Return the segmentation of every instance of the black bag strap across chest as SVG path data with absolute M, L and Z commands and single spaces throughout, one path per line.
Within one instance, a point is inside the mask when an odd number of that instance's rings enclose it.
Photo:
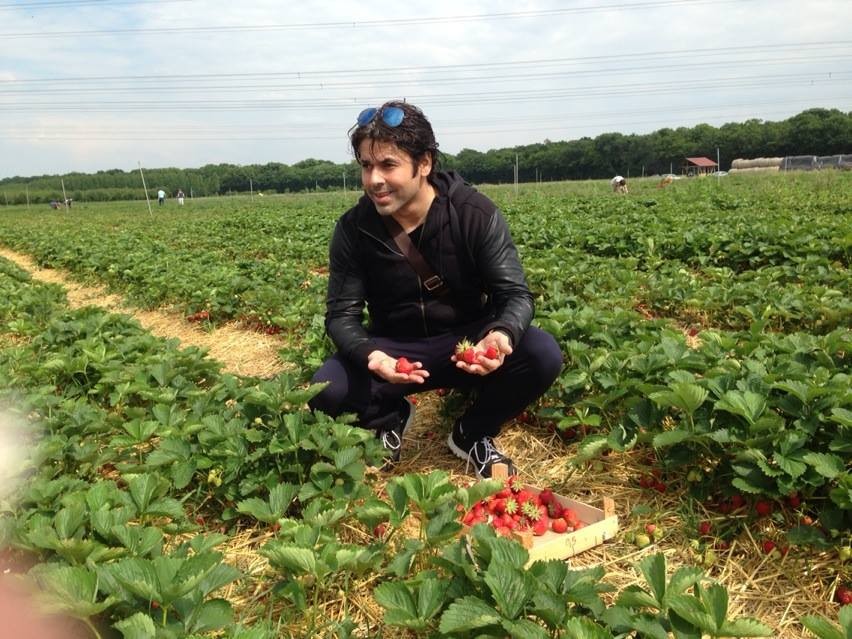
M 449 288 L 439 275 L 437 275 L 411 240 L 409 236 L 397 221 L 391 215 L 382 215 L 382 219 L 395 243 L 417 273 L 425 289 L 436 296 L 443 296 L 450 292 Z

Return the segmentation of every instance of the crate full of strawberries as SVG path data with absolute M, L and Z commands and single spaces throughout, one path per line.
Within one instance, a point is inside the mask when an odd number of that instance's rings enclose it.
M 551 490 L 522 485 L 517 475 L 508 477 L 505 466 L 496 465 L 492 474 L 493 479 L 505 479 L 505 485 L 499 492 L 484 500 L 475 503 L 462 517 L 462 523 L 469 528 L 480 523 L 490 524 L 500 534 L 517 539 L 529 552 L 529 563 L 539 560 L 564 559 L 599 545 L 614 537 L 618 528 L 618 520 L 614 512 L 614 504 L 611 498 L 603 498 L 603 508 L 597 508 L 555 493 Z

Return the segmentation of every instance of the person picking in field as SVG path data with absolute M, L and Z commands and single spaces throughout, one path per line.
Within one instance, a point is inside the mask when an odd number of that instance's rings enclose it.
M 453 427 L 447 442 L 452 452 L 472 465 L 478 477 L 490 477 L 493 464 L 503 462 L 514 472 L 512 461 L 498 449 L 494 441 L 504 423 L 519 414 L 548 389 L 561 371 L 562 355 L 554 337 L 530 324 L 534 314 L 534 302 L 505 219 L 494 203 L 453 172 L 438 171 L 438 146 L 430 123 L 421 110 L 409 103 L 393 101 L 361 111 L 350 133 L 351 147 L 360 166 L 364 196 L 338 220 L 331 241 L 325 329 L 338 350 L 313 376 L 313 381 L 329 383 L 310 403 L 312 408 L 333 416 L 354 411 L 360 426 L 375 430 L 394 463 L 400 459 L 404 432 L 414 417 L 414 406 L 405 396 L 444 387 L 472 391 L 473 401 Z M 366 307 L 369 320 L 365 325 L 363 313 Z
M 617 175 L 611 180 L 611 187 L 614 193 L 624 194 L 628 194 L 628 188 L 626 179 L 623 176 Z

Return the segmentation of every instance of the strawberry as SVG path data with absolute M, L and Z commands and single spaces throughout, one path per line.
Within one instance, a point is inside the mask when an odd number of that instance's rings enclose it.
M 484 354 L 485 358 L 493 360 L 499 358 L 499 352 L 497 348 L 493 345 L 489 345 L 486 350 Z
M 574 510 L 570 508 L 564 508 L 562 512 L 562 517 L 568 522 L 569 526 L 576 527 L 575 525 L 579 520 L 578 516 Z
M 396 372 L 403 374 L 410 374 L 414 370 L 414 366 L 408 359 L 404 357 L 397 358 L 396 367 Z
M 510 515 L 514 515 L 518 514 L 519 506 L 517 501 L 514 497 L 510 497 L 505 500 L 504 512 Z
M 842 605 L 847 605 L 852 603 L 852 591 L 847 586 L 841 585 L 836 588 L 835 593 L 835 600 Z
M 463 339 L 455 346 L 455 353 L 457 360 L 461 360 L 470 365 L 475 364 L 476 362 L 476 352 L 473 344 L 468 339 Z
M 555 500 L 547 505 L 548 515 L 552 518 L 563 518 L 563 507 Z
M 705 520 L 700 522 L 698 526 L 698 531 L 700 535 L 704 536 L 709 535 L 712 529 L 712 525 L 711 522 Z
M 745 500 L 742 495 L 737 493 L 732 496 L 730 501 L 732 506 L 734 510 L 738 509 L 745 505 Z
M 801 504 L 801 498 L 795 491 L 788 496 L 788 504 L 793 508 L 798 508 Z
M 383 522 L 376 525 L 373 530 L 373 536 L 378 539 L 383 539 L 387 530 L 387 524 Z
M 568 528 L 568 524 L 564 518 L 559 517 L 551 519 L 551 530 L 555 533 L 559 534 L 566 533 Z
M 762 549 L 765 554 L 770 554 L 777 547 L 774 541 L 767 539 L 762 542 Z
M 540 515 L 539 519 L 534 522 L 532 528 L 534 536 L 540 536 L 547 532 L 550 526 L 549 518 L 545 515 Z
M 656 525 L 651 523 L 645 525 L 645 530 L 647 534 L 653 536 L 655 531 L 656 531 Z
M 574 522 L 572 527 L 575 531 L 584 528 L 586 524 L 584 522 L 577 520 L 579 521 Z M 569 524 L 570 526 L 570 521 Z
M 755 510 L 758 515 L 762 517 L 770 515 L 773 511 L 773 503 L 765 500 L 760 500 L 755 503 Z
M 539 494 L 539 499 L 540 503 L 547 505 L 551 504 L 554 500 L 554 496 L 552 490 L 548 488 L 542 490 Z

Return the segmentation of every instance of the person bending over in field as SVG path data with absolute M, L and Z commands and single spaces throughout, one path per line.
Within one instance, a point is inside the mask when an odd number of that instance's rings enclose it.
M 414 417 L 414 406 L 405 396 L 438 388 L 455 388 L 473 391 L 473 401 L 454 425 L 448 439 L 449 450 L 472 465 L 478 477 L 490 477 L 493 463 L 503 462 L 515 473 L 511 460 L 499 451 L 494 441 L 504 423 L 514 417 L 549 388 L 561 370 L 562 356 L 554 337 L 530 324 L 535 305 L 504 217 L 492 201 L 467 184 L 457 173 L 437 171 L 438 147 L 431 125 L 421 110 L 411 104 L 395 101 L 362 111 L 350 132 L 351 147 L 360 166 L 364 196 L 337 221 L 331 243 L 325 329 L 338 350 L 313 376 L 313 382 L 330 382 L 311 402 L 311 407 L 333 416 L 346 412 L 356 412 L 359 425 L 374 430 L 388 451 L 390 463 L 400 460 L 404 432 Z M 423 258 L 406 258 L 405 238 Z M 366 326 L 361 318 L 365 305 L 370 319 Z M 473 348 L 456 350 L 467 339 Z
M 624 194 L 628 194 L 627 180 L 623 176 L 617 175 L 611 181 L 611 186 L 614 193 Z

